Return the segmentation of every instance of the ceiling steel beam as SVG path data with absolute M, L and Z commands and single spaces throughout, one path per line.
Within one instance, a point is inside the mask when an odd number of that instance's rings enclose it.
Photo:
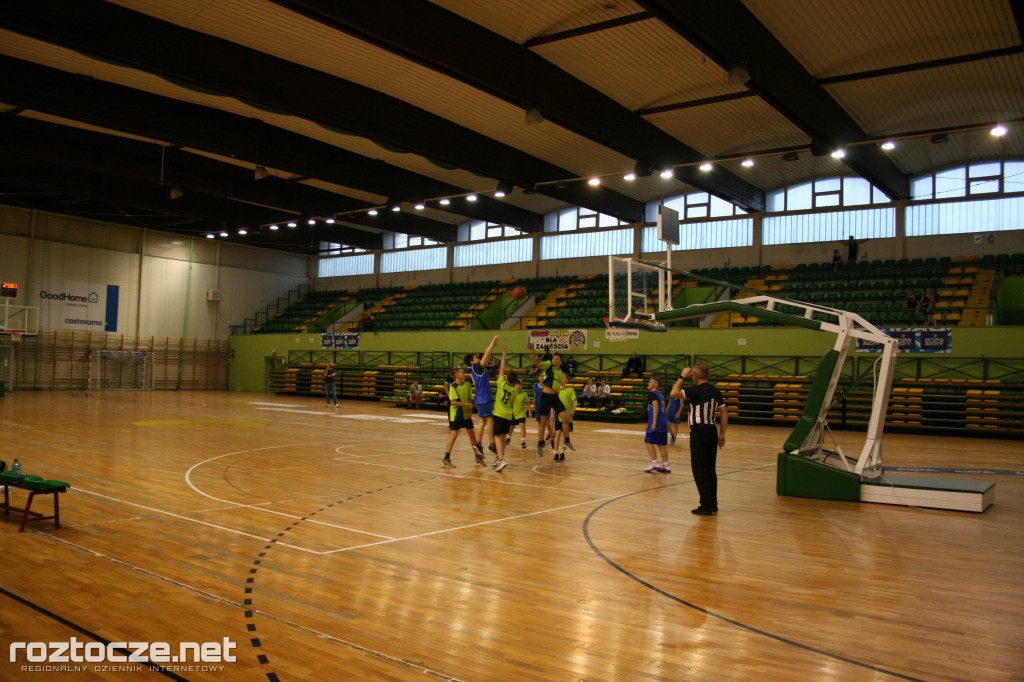
M 372 4 L 360 0 L 273 0 L 326 25 L 345 32 L 490 93 L 517 106 L 539 108 L 544 118 L 635 160 L 643 160 L 659 168 L 702 162 L 706 157 L 607 96 L 519 44 L 425 0 L 380 0 Z M 729 171 L 710 176 L 692 167 L 676 168 L 675 178 L 733 202 L 750 211 L 764 211 L 764 192 Z M 396 22 L 395 16 L 402 16 L 408 19 Z
M 665 23 L 727 71 L 734 66 L 743 66 L 751 78 L 747 86 L 812 138 L 812 150 L 822 153 L 847 144 L 867 141 L 870 137 L 824 88 L 816 86 L 813 78 L 801 64 L 740 0 L 719 0 L 715 2 L 682 4 L 668 0 L 638 0 L 640 5 L 653 12 Z M 844 163 L 893 199 L 909 199 L 909 179 L 881 150 L 871 144 L 848 147 Z
M 401 196 L 413 201 L 436 197 L 465 194 L 467 190 L 270 125 L 262 121 L 146 92 L 0 55 L 0 72 L 4 73 L 3 100 L 30 109 L 98 126 L 235 158 L 302 176 L 385 196 Z M 439 209 L 476 219 L 513 226 L 528 232 L 540 232 L 543 226 L 543 218 L 540 214 L 482 195 L 477 202 L 463 202 Z
M 187 195 L 202 195 L 220 201 L 224 209 L 209 219 L 220 220 L 229 226 L 254 227 L 315 216 L 330 217 L 339 209 L 361 211 L 345 217 L 345 221 L 381 229 L 421 235 L 439 241 L 455 241 L 456 229 L 450 225 L 409 213 L 382 212 L 376 217 L 360 212 L 368 206 L 364 202 L 276 177 L 256 181 L 248 169 L 160 145 L 18 117 L 4 117 L 0 122 L 0 141 L 5 152 L 25 158 L 34 158 L 84 171 L 149 183 L 169 197 L 170 187 L 177 187 Z M 178 200 L 173 201 L 172 212 L 177 212 Z M 119 193 L 117 200 L 124 201 Z
M 398 99 L 353 82 L 99 0 L 40 0 L 32 3 L 17 3 L 0 12 L 0 27 L 193 86 L 207 89 L 279 112 L 291 114 L 472 171 L 483 176 L 509 180 L 522 187 L 532 187 L 541 182 L 568 178 L 575 174 Z M 570 202 L 585 198 L 584 206 L 630 222 L 643 221 L 644 203 L 603 187 L 582 193 L 544 187 L 541 193 Z

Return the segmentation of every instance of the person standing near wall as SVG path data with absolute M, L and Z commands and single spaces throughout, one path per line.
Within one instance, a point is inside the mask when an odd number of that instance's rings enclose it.
M 716 464 L 717 460 L 717 451 L 725 445 L 728 420 L 727 408 L 721 393 L 718 388 L 708 383 L 708 367 L 702 363 L 691 367 L 684 367 L 672 390 L 670 395 L 689 402 L 690 445 L 692 474 L 699 494 L 699 506 L 690 512 L 697 515 L 708 516 L 718 513 L 717 482 Z M 694 384 L 688 388 L 683 389 L 683 381 L 692 376 Z M 716 417 L 720 422 L 720 430 L 716 423 Z
M 336 371 L 333 362 L 328 362 L 323 375 L 323 380 L 326 399 L 326 407 L 331 407 L 332 399 L 334 408 L 338 408 L 338 402 L 336 390 Z

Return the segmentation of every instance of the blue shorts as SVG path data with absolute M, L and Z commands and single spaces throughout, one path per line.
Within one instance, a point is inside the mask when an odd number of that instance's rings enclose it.
M 655 445 L 667 445 L 668 439 L 668 432 L 657 432 L 647 431 L 645 435 L 645 443 Z
M 490 403 L 476 404 L 476 411 L 478 416 L 482 418 L 493 418 L 493 404 L 489 402 Z

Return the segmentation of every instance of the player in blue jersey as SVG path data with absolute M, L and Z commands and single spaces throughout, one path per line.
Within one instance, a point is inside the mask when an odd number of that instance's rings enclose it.
M 660 379 L 652 376 L 648 383 L 648 394 L 647 407 L 648 419 L 645 437 L 645 444 L 651 458 L 651 464 L 645 471 L 649 473 L 670 473 L 671 469 L 668 459 L 668 452 L 666 447 L 668 430 L 668 415 L 663 394 L 659 391 Z M 659 463 L 658 453 L 661 455 Z
M 464 360 L 468 371 L 473 383 L 475 408 L 481 421 L 476 437 L 480 454 L 483 454 L 484 433 L 490 432 L 490 452 L 496 452 L 493 429 L 493 396 L 490 381 L 490 372 L 489 367 L 494 359 L 492 354 L 500 335 L 495 335 L 483 354 L 479 353 L 472 353 L 466 354 Z

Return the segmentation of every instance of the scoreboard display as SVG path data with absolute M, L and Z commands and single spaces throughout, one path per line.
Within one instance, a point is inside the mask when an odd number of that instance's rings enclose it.
M 18 284 L 10 282 L 2 282 L 0 285 L 0 297 L 9 298 L 16 298 L 18 295 Z

